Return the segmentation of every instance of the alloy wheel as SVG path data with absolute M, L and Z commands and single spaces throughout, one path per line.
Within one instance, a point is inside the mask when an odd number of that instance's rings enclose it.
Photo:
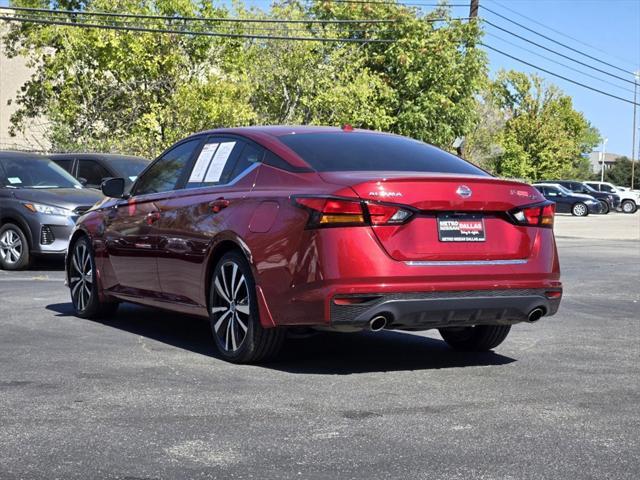
M 79 311 L 85 310 L 91 300 L 93 281 L 93 261 L 87 246 L 84 242 L 79 242 L 75 248 L 71 260 L 71 269 L 72 271 L 69 282 L 70 282 L 71 294 L 74 304 Z
M 632 202 L 628 201 L 624 202 L 623 203 L 622 208 L 623 212 L 628 213 L 633 213 L 635 208 L 635 206 Z
M 586 205 L 578 204 L 574 206 L 574 211 L 577 216 L 585 216 L 587 211 Z
M 11 229 L 7 229 L 2 235 L 0 239 L 0 256 L 7 264 L 12 265 L 16 264 L 20 259 L 23 253 L 23 243 L 18 233 Z
M 237 263 L 229 261 L 222 265 L 214 279 L 215 294 L 212 301 L 211 310 L 213 317 L 213 325 L 214 333 L 217 337 L 220 346 L 229 352 L 235 352 L 241 347 L 247 335 L 250 319 L 249 291 L 245 277 L 241 272 Z

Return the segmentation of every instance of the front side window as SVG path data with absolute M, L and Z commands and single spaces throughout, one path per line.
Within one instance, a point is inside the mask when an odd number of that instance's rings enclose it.
M 134 191 L 133 195 L 141 195 L 171 191 L 177 189 L 190 163 L 193 153 L 200 143 L 200 139 L 195 139 L 180 144 L 170 150 L 152 164 L 139 178 L 134 187 Z
M 489 176 L 488 173 L 462 159 L 433 146 L 402 136 L 356 132 L 322 132 L 284 135 L 279 138 L 283 143 L 293 150 L 314 169 L 320 172 L 343 171 L 400 171 L 465 174 Z
M 599 191 L 600 190 L 598 184 L 591 183 L 587 183 L 585 184 L 597 191 Z
M 100 186 L 103 180 L 111 176 L 111 175 L 104 167 L 94 160 L 90 160 L 80 159 L 78 167 L 78 177 L 86 180 L 86 184 L 89 186 Z
M 47 158 L 37 157 L 25 157 L 22 156 L 14 158 L 5 158 L 0 161 L 2 164 L 6 177 L 4 181 L 5 186 L 17 188 L 44 189 L 55 188 L 82 188 L 81 184 L 60 166 Z

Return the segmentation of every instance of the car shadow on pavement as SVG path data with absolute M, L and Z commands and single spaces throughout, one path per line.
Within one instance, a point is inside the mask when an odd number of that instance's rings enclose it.
M 504 365 L 517 361 L 512 358 L 492 352 L 458 352 L 451 349 L 441 340 L 399 331 L 384 331 L 380 332 L 342 333 L 329 333 L 321 332 L 304 338 L 288 338 L 279 356 L 271 362 L 259 365 L 262 367 L 297 374 L 334 374 L 339 375 L 376 372 L 470 367 L 475 366 Z M 202 319 L 135 305 L 121 305 L 114 317 L 95 321 L 107 326 L 146 337 L 162 343 L 203 355 L 220 358 L 214 345 L 209 324 Z M 46 308 L 61 317 L 74 316 L 72 303 L 49 304 Z
M 57 255 L 53 256 L 39 256 L 35 257 L 32 264 L 28 269 L 30 271 L 64 271 L 65 269 L 64 257 L 61 255 Z

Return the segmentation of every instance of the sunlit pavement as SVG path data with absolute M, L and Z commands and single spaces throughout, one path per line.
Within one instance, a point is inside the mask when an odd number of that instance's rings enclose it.
M 0 272 L 0 478 L 123 479 L 268 478 L 575 479 L 580 478 L 637 479 L 640 475 L 640 249 L 637 240 L 577 239 L 565 227 L 575 220 L 596 221 L 596 216 L 585 219 L 561 218 L 557 229 L 566 292 L 559 314 L 534 325 L 518 325 L 495 353 L 463 354 L 450 351 L 434 331 L 419 335 L 393 332 L 347 335 L 323 335 L 290 341 L 279 361 L 265 366 L 236 366 L 217 359 L 206 322 L 138 307 L 122 307 L 113 319 L 97 322 L 74 318 L 58 264 L 51 261 L 25 273 Z M 632 217 L 612 214 L 608 222 Z

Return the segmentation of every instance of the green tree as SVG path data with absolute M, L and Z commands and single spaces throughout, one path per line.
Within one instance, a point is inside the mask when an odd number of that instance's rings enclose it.
M 539 76 L 512 71 L 501 71 L 491 86 L 491 99 L 503 113 L 506 120 L 504 128 L 499 135 L 498 142 L 503 151 L 490 161 L 490 167 L 496 173 L 503 176 L 537 180 L 548 178 L 589 178 L 589 163 L 586 156 L 600 140 L 599 132 L 589 124 L 582 114 L 574 109 L 571 98 L 563 93 L 555 86 L 547 86 Z
M 632 160 L 625 156 L 617 158 L 611 168 L 605 170 L 605 181 L 613 183 L 615 185 L 627 187 L 631 187 L 631 180 Z M 636 162 L 634 170 L 634 188 L 640 188 L 640 164 Z M 597 180 L 601 177 L 598 175 Z
M 374 28 L 375 34 L 361 33 L 361 37 L 389 40 L 393 43 L 371 43 L 361 46 L 364 67 L 381 80 L 382 84 L 388 86 L 390 94 L 380 97 L 379 104 L 390 117 L 391 122 L 387 128 L 392 132 L 409 136 L 449 149 L 456 138 L 464 136 L 477 122 L 475 97 L 480 91 L 485 81 L 487 69 L 485 52 L 478 48 L 481 33 L 478 23 L 454 20 L 446 6 L 439 7 L 425 15 L 416 9 L 388 2 L 372 3 L 339 3 L 328 1 L 313 2 L 311 11 L 320 18 L 333 19 L 392 19 L 397 21 Z
M 486 56 L 476 47 L 480 33 L 476 24 L 451 19 L 448 8 L 439 8 L 425 17 L 417 10 L 393 4 L 368 5 L 336 3 L 329 1 L 296 2 L 287 0 L 274 5 L 269 12 L 245 8 L 241 2 L 234 3 L 232 14 L 241 18 L 356 19 L 373 18 L 398 20 L 387 24 L 365 24 L 354 27 L 301 24 L 293 26 L 270 24 L 269 28 L 288 29 L 292 35 L 340 38 L 355 35 L 362 39 L 393 39 L 393 43 L 322 43 L 233 38 L 218 38 L 74 28 L 50 25 L 13 24 L 4 44 L 9 55 L 27 55 L 36 72 L 16 98 L 18 109 L 11 121 L 15 130 L 26 128 L 34 117 L 46 116 L 50 122 L 49 140 L 55 150 L 95 149 L 123 151 L 153 156 L 178 138 L 201 129 L 223 126 L 276 123 L 347 124 L 409 135 L 449 149 L 455 137 L 463 136 L 476 122 L 475 99 L 486 73 Z M 15 5 L 148 14 L 223 17 L 231 15 L 230 11 L 196 0 L 14 0 Z M 192 23 L 189 29 L 204 28 L 235 33 L 254 33 L 256 26 L 218 23 L 200 27 Z M 167 28 L 164 19 L 148 19 L 143 25 L 155 28 Z
M 9 56 L 26 55 L 35 72 L 16 98 L 18 108 L 11 120 L 14 131 L 26 128 L 32 118 L 46 116 L 50 122 L 49 140 L 55 150 L 91 149 L 123 151 L 152 156 L 186 133 L 212 126 L 250 123 L 255 117 L 250 106 L 246 79 L 226 74 L 217 64 L 216 54 L 227 48 L 224 40 L 172 34 L 159 34 L 27 24 L 13 24 L 4 42 Z M 208 2 L 197 3 L 191 0 L 61 0 L 51 3 L 45 0 L 18 0 L 15 5 L 46 8 L 79 9 L 144 14 L 224 17 L 228 13 L 222 9 L 214 9 Z M 163 20 L 145 20 L 145 26 L 153 28 L 167 28 Z M 212 102 L 211 94 L 217 95 L 216 102 Z

